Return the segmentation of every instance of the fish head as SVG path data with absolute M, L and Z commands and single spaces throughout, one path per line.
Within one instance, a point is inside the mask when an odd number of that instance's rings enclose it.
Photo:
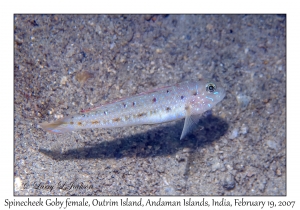
M 192 98 L 190 102 L 192 115 L 199 114 L 201 114 L 215 106 L 215 105 L 221 101 L 222 101 L 226 94 L 226 91 L 219 83 L 210 81 L 211 80 L 206 80 L 204 81 L 196 82 L 196 86 L 195 91 Z

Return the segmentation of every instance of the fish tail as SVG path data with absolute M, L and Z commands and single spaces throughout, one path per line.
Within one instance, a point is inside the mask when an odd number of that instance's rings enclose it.
M 52 133 L 65 133 L 70 132 L 74 130 L 75 129 L 71 127 L 70 124 L 65 121 L 65 119 L 61 119 L 56 121 L 48 123 L 49 122 L 44 122 L 39 124 L 40 127 L 45 130 Z

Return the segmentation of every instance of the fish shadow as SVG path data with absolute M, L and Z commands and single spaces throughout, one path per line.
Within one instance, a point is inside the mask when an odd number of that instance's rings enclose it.
M 117 139 L 113 141 L 106 141 L 77 148 L 68 150 L 64 152 L 57 150 L 39 149 L 40 152 L 54 159 L 59 161 L 75 159 L 95 159 L 99 158 L 104 159 L 111 159 L 113 158 L 118 159 L 126 157 L 139 157 L 143 158 L 159 156 L 168 156 L 176 153 L 184 148 L 189 148 L 193 151 L 200 147 L 204 147 L 209 144 L 220 139 L 227 131 L 229 126 L 223 119 L 209 115 L 211 116 L 201 117 L 198 124 L 191 134 L 187 135 L 184 139 L 180 140 L 180 137 L 183 126 L 183 122 L 182 120 L 169 124 L 166 126 L 159 126 L 158 128 L 152 129 L 146 132 L 127 137 Z

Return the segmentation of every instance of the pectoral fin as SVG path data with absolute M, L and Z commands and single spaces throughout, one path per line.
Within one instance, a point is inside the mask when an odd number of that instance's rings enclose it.
M 202 115 L 191 115 L 190 111 L 188 110 L 187 109 L 185 120 L 183 129 L 180 139 L 181 140 L 190 132 L 194 129 L 199 121 L 199 120 L 201 116 Z

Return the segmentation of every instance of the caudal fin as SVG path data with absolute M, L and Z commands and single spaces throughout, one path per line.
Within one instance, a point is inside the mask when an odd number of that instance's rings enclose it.
M 69 123 L 65 122 L 64 118 L 50 123 L 46 122 L 40 123 L 39 126 L 45 130 L 49 132 L 56 133 L 64 133 L 73 131 L 75 129 L 72 129 Z

